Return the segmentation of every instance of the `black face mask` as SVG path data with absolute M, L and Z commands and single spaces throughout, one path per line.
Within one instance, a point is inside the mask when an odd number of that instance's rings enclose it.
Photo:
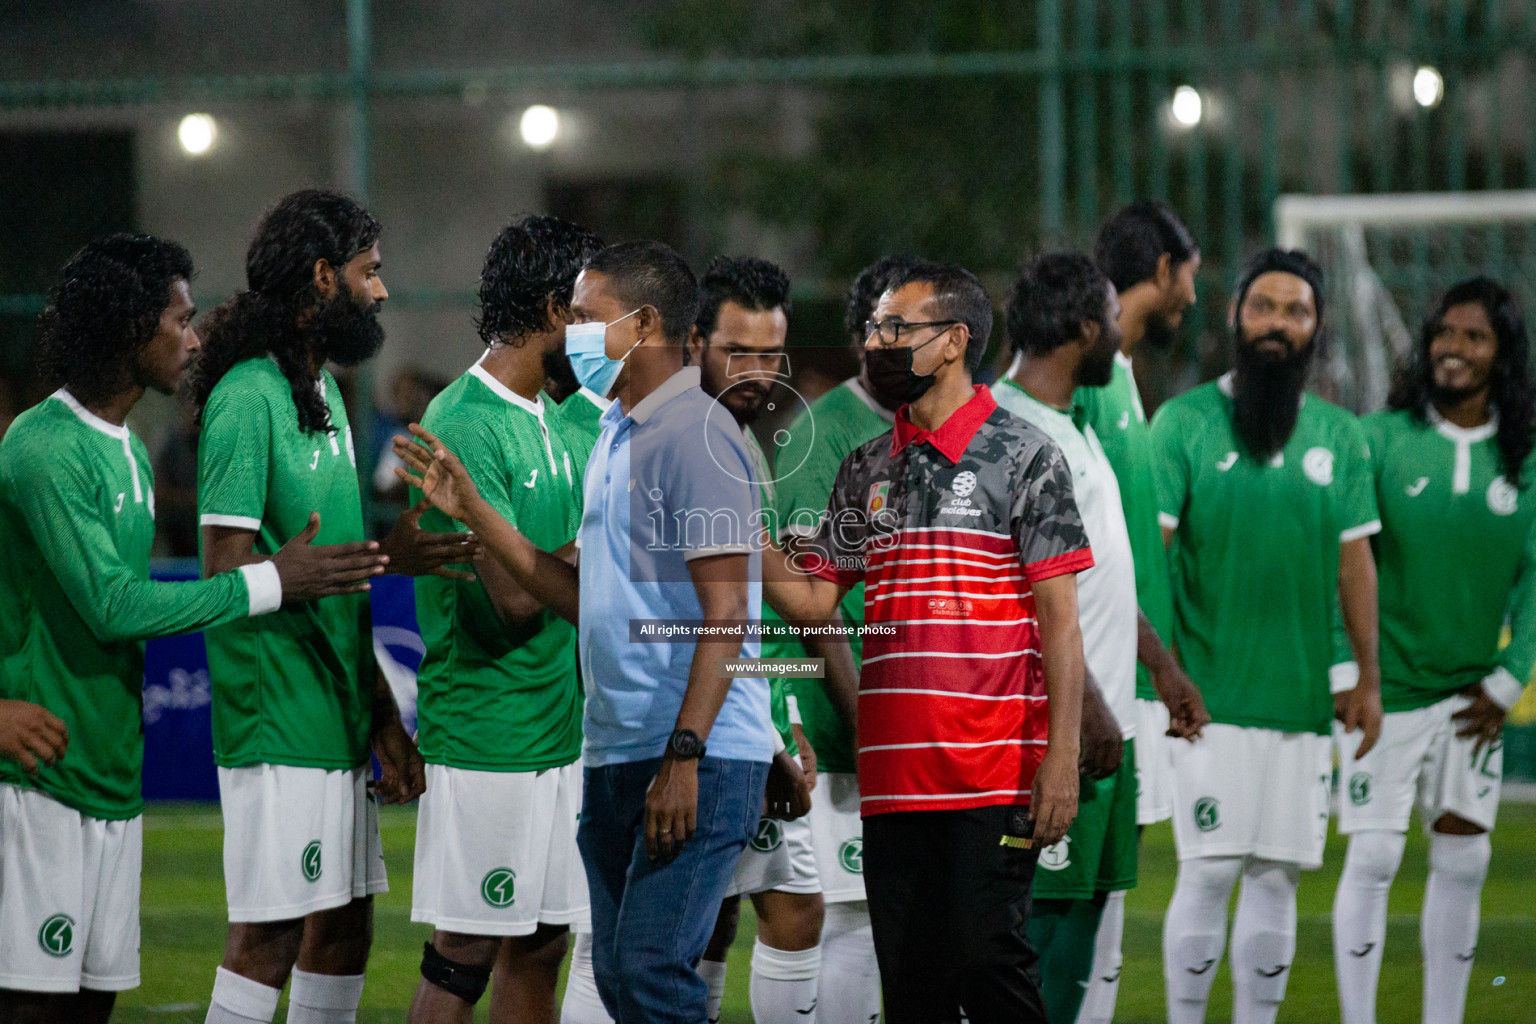
M 878 347 L 865 350 L 865 366 L 873 397 L 883 405 L 891 408 L 917 401 L 936 383 L 936 373 L 920 375 L 913 372 L 915 352 L 943 336 L 946 330 L 915 347 Z

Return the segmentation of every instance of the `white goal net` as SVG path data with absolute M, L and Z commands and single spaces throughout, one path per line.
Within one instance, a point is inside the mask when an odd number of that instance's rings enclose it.
M 1317 259 L 1325 271 L 1327 350 L 1319 369 L 1319 387 L 1327 396 L 1360 414 L 1383 407 L 1395 368 L 1410 354 L 1423 320 L 1443 292 L 1457 281 L 1482 273 L 1510 286 L 1531 319 L 1536 311 L 1536 190 L 1321 196 L 1284 195 L 1275 203 L 1276 239 L 1283 248 L 1301 248 Z

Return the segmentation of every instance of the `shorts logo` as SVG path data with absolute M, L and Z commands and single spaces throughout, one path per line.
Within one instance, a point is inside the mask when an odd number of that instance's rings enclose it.
M 1363 806 L 1371 801 L 1371 787 L 1372 779 L 1370 773 L 1360 772 L 1355 772 L 1349 780 L 1349 792 L 1351 803 L 1355 806 Z
M 51 957 L 62 958 L 72 954 L 74 920 L 67 915 L 59 913 L 51 916 L 43 923 L 38 933 L 38 942 L 42 950 Z
M 1320 486 L 1327 486 L 1333 482 L 1333 473 L 1334 455 L 1329 449 L 1321 447 L 1314 447 L 1307 450 L 1303 457 L 1302 464 L 1303 472 L 1311 481 Z
M 1038 865 L 1041 869 L 1052 871 L 1061 871 L 1070 866 L 1069 845 L 1071 837 L 1064 837 L 1057 843 L 1043 849 L 1040 854 Z
M 969 496 L 975 489 L 977 482 L 977 475 L 972 471 L 966 470 L 956 475 L 951 484 L 950 490 L 958 497 L 964 498 Z
M 1196 827 L 1203 832 L 1210 832 L 1220 827 L 1219 812 L 1219 802 L 1213 797 L 1202 797 L 1197 800 L 1193 809 L 1193 816 Z
M 841 845 L 838 855 L 839 862 L 845 871 L 854 874 L 862 874 L 862 863 L 863 853 L 861 836 L 846 841 Z
M 301 870 L 306 881 L 313 882 L 319 879 L 322 869 L 321 842 L 313 839 L 304 849 L 301 855 Z
M 512 905 L 515 901 L 515 872 L 509 868 L 497 868 L 491 870 L 484 876 L 480 889 L 482 897 L 488 905 L 498 908 L 504 908 Z
M 871 516 L 885 507 L 888 501 L 889 491 L 889 481 L 880 481 L 870 486 L 867 502 L 867 511 Z
M 1517 512 L 1519 492 L 1502 476 L 1498 476 L 1489 485 L 1486 492 L 1486 499 L 1489 510 L 1496 515 L 1507 516 Z
M 768 853 L 778 848 L 782 843 L 782 825 L 778 820 L 763 818 L 760 822 L 757 832 L 749 845 L 754 850 L 761 853 Z

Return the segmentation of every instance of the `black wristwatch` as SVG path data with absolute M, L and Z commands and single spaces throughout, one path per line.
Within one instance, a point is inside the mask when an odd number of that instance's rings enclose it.
M 706 745 L 694 731 L 687 729 L 676 729 L 670 736 L 667 749 L 675 758 L 683 760 L 700 759 L 705 755 Z

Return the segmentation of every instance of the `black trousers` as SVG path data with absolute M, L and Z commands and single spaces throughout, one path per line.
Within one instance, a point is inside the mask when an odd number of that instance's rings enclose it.
M 864 820 L 864 873 L 887 1024 L 946 1024 L 960 1020 L 962 1011 L 972 1024 L 1046 1024 L 1047 1016 L 1034 972 L 1037 955 L 1025 937 L 1038 852 L 1003 840 L 1030 834 L 1025 808 L 998 806 L 964 810 L 886 813 Z

